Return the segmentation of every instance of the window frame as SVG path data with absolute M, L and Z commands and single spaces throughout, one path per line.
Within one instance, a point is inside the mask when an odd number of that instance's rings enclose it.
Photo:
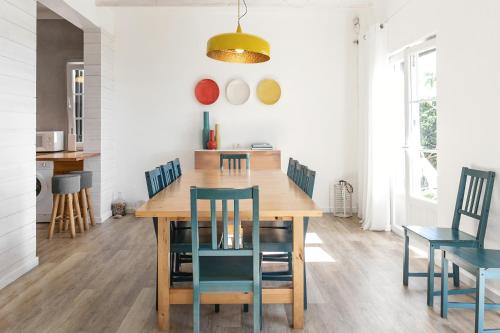
M 73 132 L 76 136 L 76 146 L 78 150 L 83 150 L 85 138 L 84 136 L 85 130 L 85 85 L 83 84 L 82 92 L 78 93 L 74 92 L 73 70 L 79 70 L 84 71 L 84 62 L 68 62 L 66 67 L 67 77 L 66 75 L 67 81 L 66 83 L 67 87 L 67 101 L 68 123 L 68 135 L 73 128 Z M 75 107 L 76 103 L 75 100 L 75 96 L 81 96 L 81 116 L 77 117 L 75 113 L 76 112 Z M 81 140 L 79 141 L 76 125 L 77 120 L 81 120 Z M 85 77 L 85 74 L 82 75 Z
M 422 102 L 437 102 L 437 96 L 430 98 L 419 99 L 413 96 L 414 88 L 412 85 L 414 72 L 412 67 L 417 65 L 415 63 L 415 58 L 423 53 L 433 50 L 438 50 L 436 43 L 436 36 L 432 35 L 424 41 L 411 45 L 389 57 L 390 64 L 398 65 L 403 64 L 404 86 L 404 117 L 405 127 L 404 131 L 405 135 L 403 148 L 405 152 L 405 184 L 407 197 L 416 200 L 427 202 L 431 204 L 438 204 L 439 196 L 435 199 L 430 199 L 423 196 L 420 186 L 417 186 L 414 176 L 414 170 L 415 164 L 413 161 L 415 154 L 426 153 L 434 153 L 439 157 L 438 142 L 436 142 L 436 148 L 430 149 L 422 147 L 420 143 L 420 136 L 416 140 L 412 122 L 412 107 L 416 106 L 419 107 Z M 438 104 L 435 109 L 438 110 Z

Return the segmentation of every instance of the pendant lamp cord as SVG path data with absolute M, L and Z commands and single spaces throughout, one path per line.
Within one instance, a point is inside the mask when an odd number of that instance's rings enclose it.
M 244 15 L 240 15 L 240 0 L 238 0 L 238 24 L 240 24 L 240 20 L 247 15 L 248 9 L 246 2 L 246 0 L 243 0 L 243 5 L 244 3 L 245 10 L 243 14 Z

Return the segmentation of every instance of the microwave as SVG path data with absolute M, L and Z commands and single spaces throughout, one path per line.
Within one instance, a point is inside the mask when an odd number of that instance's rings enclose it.
M 64 150 L 64 131 L 36 131 L 36 152 L 55 152 Z

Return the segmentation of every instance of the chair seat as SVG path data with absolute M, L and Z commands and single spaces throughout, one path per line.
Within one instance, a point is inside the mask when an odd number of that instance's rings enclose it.
M 431 242 L 452 243 L 459 242 L 476 243 L 477 241 L 475 237 L 469 234 L 456 229 L 448 228 L 444 228 L 421 226 L 404 226 L 405 229 Z
M 260 221 L 260 227 L 263 228 L 291 228 L 292 226 L 291 221 L 275 220 L 277 221 Z M 252 225 L 252 221 L 243 221 L 242 224 L 243 228 L 250 228 L 251 230 Z
M 293 251 L 293 235 L 291 229 L 264 228 L 260 228 L 260 248 L 261 252 L 284 252 L 288 253 Z M 243 234 L 244 247 L 251 247 L 252 239 L 252 232 L 251 228 L 244 228 L 244 236 Z
M 500 250 L 491 249 L 473 248 L 463 248 L 447 247 L 443 247 L 442 250 L 446 251 L 446 256 L 453 261 L 454 258 L 458 258 L 463 261 L 464 261 L 473 266 L 479 268 L 491 269 L 492 268 L 500 268 Z
M 191 229 L 182 228 L 180 229 L 176 228 L 172 230 L 171 239 L 171 250 L 174 252 L 191 253 L 192 249 L 192 236 Z M 199 244 L 211 244 L 211 228 L 199 228 Z M 221 235 L 220 228 L 218 228 L 218 239 L 221 240 Z
M 199 257 L 200 267 L 200 282 L 207 281 L 213 282 L 214 281 L 253 281 L 253 258 L 250 256 L 221 256 L 217 257 Z

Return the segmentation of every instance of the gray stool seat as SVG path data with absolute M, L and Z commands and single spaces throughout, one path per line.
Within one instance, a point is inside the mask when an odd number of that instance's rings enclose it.
M 52 177 L 52 194 L 69 194 L 76 193 L 80 192 L 80 175 L 74 174 L 67 174 L 63 175 L 57 175 Z
M 81 186 L 82 190 L 84 188 L 91 188 L 92 186 L 92 171 L 73 171 L 68 174 L 79 174 L 81 178 L 80 177 Z

